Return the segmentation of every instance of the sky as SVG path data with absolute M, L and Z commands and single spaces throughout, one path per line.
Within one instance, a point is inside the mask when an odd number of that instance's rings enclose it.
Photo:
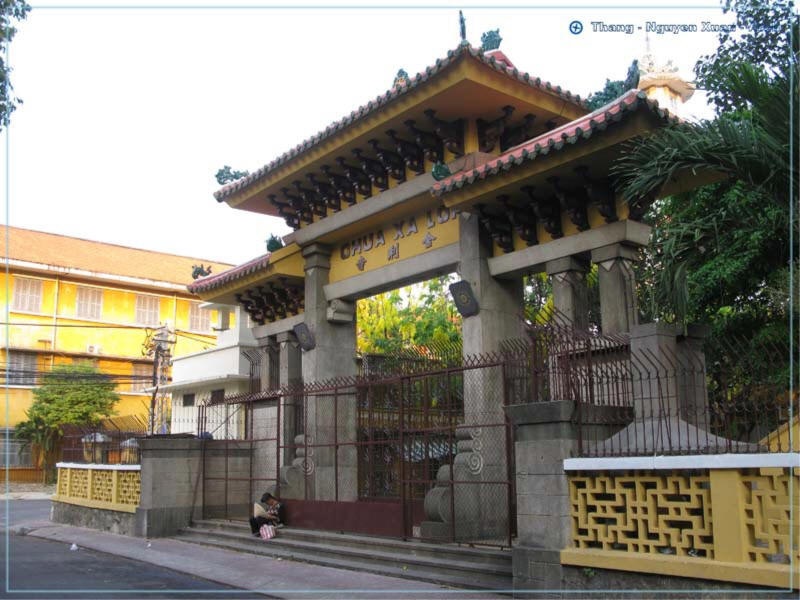
M 223 166 L 254 171 L 390 88 L 400 67 L 413 76 L 460 43 L 458 9 L 464 10 L 468 41 L 479 47 L 481 32 L 500 29 L 501 47 L 518 68 L 583 96 L 602 88 L 606 78 L 624 79 L 631 61 L 645 53 L 645 23 L 697 25 L 698 32 L 650 34 L 650 47 L 658 59 L 670 59 L 688 79 L 697 58 L 716 49 L 717 33 L 700 31 L 703 22 L 730 23 L 734 17 L 723 14 L 716 0 L 688 1 L 667 9 L 667 2 L 637 1 L 558 3 L 509 1 L 489 9 L 486 2 L 393 3 L 347 1 L 347 8 L 320 0 L 302 6 L 243 0 L 233 3 L 185 2 L 62 2 L 30 2 L 34 9 L 19 27 L 8 54 L 15 94 L 23 100 L 1 140 L 6 195 L 4 224 L 234 264 L 264 254 L 266 237 L 290 232 L 282 220 L 230 208 L 214 199 L 216 171 Z M 599 29 L 633 24 L 632 34 Z M 569 31 L 574 20 L 584 27 L 579 35 Z

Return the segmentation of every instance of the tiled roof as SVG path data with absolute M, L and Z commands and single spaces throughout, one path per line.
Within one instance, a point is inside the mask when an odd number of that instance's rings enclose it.
M 463 57 L 468 55 L 476 58 L 495 70 L 532 87 L 540 89 L 581 107 L 586 108 L 586 101 L 574 94 L 550 83 L 506 65 L 502 60 L 498 60 L 490 53 L 486 55 L 480 50 L 465 44 L 454 50 L 449 51 L 446 58 L 437 60 L 435 64 L 410 79 L 409 83 L 389 90 L 349 114 L 251 174 L 228 184 L 213 194 L 219 203 L 265 176 L 273 170 L 309 149 L 328 137 L 342 130 L 357 120 L 366 116 L 395 99 L 411 91 Z
M 235 267 L 219 273 L 200 278 L 189 285 L 188 290 L 194 294 L 199 294 L 223 287 L 228 284 L 244 278 L 252 274 L 265 270 L 269 264 L 270 252 Z
M 184 285 L 191 281 L 193 265 L 211 264 L 213 270 L 223 271 L 230 268 L 230 264 L 133 248 L 112 244 L 14 227 L 0 227 L 0 247 L 4 248 L 8 237 L 8 259 L 67 269 L 75 269 L 100 274 L 131 277 L 147 280 Z
M 434 184 L 430 191 L 435 196 L 439 196 L 520 165 L 524 163 L 588 139 L 598 132 L 604 131 L 610 124 L 617 122 L 640 109 L 649 110 L 665 121 L 676 123 L 679 119 L 664 109 L 658 108 L 658 102 L 647 97 L 644 91 L 632 89 L 608 104 L 585 116 L 558 127 L 511 149 L 468 172 L 459 172 Z

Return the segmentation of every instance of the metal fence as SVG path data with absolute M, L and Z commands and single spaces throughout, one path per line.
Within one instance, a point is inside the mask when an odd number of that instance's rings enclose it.
M 672 342 L 665 342 L 656 335 L 631 341 L 629 334 L 603 336 L 595 332 L 575 330 L 568 326 L 549 323 L 528 326 L 528 339 L 506 344 L 513 352 L 506 368 L 510 374 L 509 387 L 514 398 L 510 403 L 569 401 L 575 402 L 574 421 L 578 428 L 580 456 L 621 456 L 663 454 L 703 454 L 789 451 L 786 438 L 776 433 L 798 409 L 797 396 L 790 397 L 787 379 L 748 366 L 747 359 L 737 355 L 737 341 L 712 340 L 717 358 L 708 366 L 703 341 L 690 335 L 672 335 Z M 763 346 L 758 357 L 759 364 L 774 364 L 776 374 L 789 355 L 772 346 Z
M 213 440 L 207 440 L 204 462 L 205 513 L 206 517 L 247 518 L 252 498 L 273 487 L 287 502 L 290 523 L 294 526 L 443 541 L 476 542 L 509 546 L 514 526 L 513 458 L 511 432 L 505 417 L 504 355 L 500 353 L 473 359 L 461 365 L 414 373 L 403 360 L 403 374 L 381 377 L 373 370 L 370 374 L 240 397 L 200 407 L 198 431 L 209 431 L 209 422 L 220 422 Z
M 148 425 L 143 417 L 132 415 L 104 419 L 96 425 L 66 425 L 62 427 L 63 434 L 61 442 L 61 460 L 65 462 L 103 464 L 138 464 L 140 460 L 138 439 L 147 435 Z
M 197 434 L 206 438 L 204 464 L 205 516 L 246 519 L 252 500 L 272 489 L 288 502 L 290 523 L 296 526 L 441 541 L 509 545 L 514 537 L 515 511 L 513 432 L 504 407 L 517 404 L 563 402 L 571 403 L 579 456 L 607 456 L 744 452 L 787 452 L 786 441 L 774 432 L 788 421 L 797 399 L 790 399 L 783 381 L 707 366 L 700 338 L 668 332 L 636 337 L 580 331 L 553 320 L 526 325 L 526 338 L 505 342 L 499 352 L 456 360 L 446 356 L 404 356 L 369 360 L 359 376 L 206 401 L 198 409 Z

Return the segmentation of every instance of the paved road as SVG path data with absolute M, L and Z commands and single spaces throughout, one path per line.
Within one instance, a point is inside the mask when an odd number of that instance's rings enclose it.
M 139 598 L 155 599 L 170 598 L 235 599 L 240 600 L 266 597 L 250 591 L 243 591 L 149 564 L 81 548 L 73 552 L 68 544 L 21 535 L 3 536 L 0 551 L 3 576 L 0 585 L 0 598 L 40 598 L 45 599 L 68 598 L 124 599 Z M 49 517 L 50 504 L 49 500 L 13 500 L 8 503 L 8 520 L 13 531 L 16 523 Z M 0 504 L 2 529 L 6 529 L 6 502 Z M 6 549 L 8 549 L 8 577 L 6 577 Z

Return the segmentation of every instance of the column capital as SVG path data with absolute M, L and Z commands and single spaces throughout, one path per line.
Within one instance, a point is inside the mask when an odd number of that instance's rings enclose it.
M 619 258 L 630 260 L 636 260 L 638 257 L 638 248 L 634 246 L 630 246 L 622 243 L 616 243 L 591 250 L 591 261 L 594 263 L 600 263 Z
M 303 248 L 301 252 L 305 260 L 305 270 L 313 268 L 321 268 L 330 269 L 330 257 L 332 253 L 332 247 L 323 244 L 315 243 Z
M 288 342 L 288 343 L 297 344 L 297 339 L 295 335 L 292 331 L 286 331 L 279 333 L 275 336 L 276 338 L 277 344 L 282 345 Z
M 585 273 L 589 268 L 587 261 L 578 258 L 574 256 L 568 256 L 549 261 L 545 265 L 546 273 L 550 276 L 569 271 L 577 271 Z

